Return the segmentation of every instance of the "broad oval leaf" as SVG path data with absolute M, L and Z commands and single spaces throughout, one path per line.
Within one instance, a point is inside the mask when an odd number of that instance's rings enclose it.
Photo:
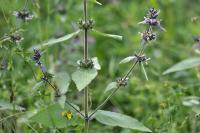
M 96 120 L 103 124 L 111 126 L 119 126 L 119 127 L 132 129 L 146 132 L 152 132 L 149 128 L 145 127 L 142 123 L 137 120 L 136 119 L 126 115 L 118 113 L 108 111 L 98 110 L 96 114 L 95 115 Z
M 47 46 L 52 46 L 52 45 L 66 41 L 74 37 L 80 33 L 81 31 L 82 30 L 77 30 L 79 31 L 74 32 L 59 38 L 55 39 L 51 39 L 43 43 L 36 46 L 34 46 L 31 48 L 30 49 L 30 50 L 35 49 L 40 49 Z
M 119 35 L 109 34 L 98 31 L 94 29 L 91 30 L 96 34 L 107 37 L 112 38 L 119 40 L 122 40 L 123 38 L 123 37 Z
M 73 115 L 75 116 L 70 120 L 69 120 L 62 116 L 62 112 L 65 111 L 69 111 L 69 108 L 67 108 L 63 109 L 58 103 L 54 103 L 56 104 L 51 105 L 44 109 L 40 111 L 30 118 L 30 120 L 31 120 L 38 123 L 43 124 L 45 126 L 49 127 L 64 128 L 68 125 L 72 124 L 77 118 L 77 117 L 74 112 Z
M 137 58 L 134 56 L 130 56 L 128 57 L 127 57 L 120 61 L 120 65 L 121 64 L 127 63 L 134 60 L 135 59 Z
M 65 94 L 68 90 L 68 86 L 69 88 L 70 82 L 71 80 L 69 75 L 67 74 L 69 73 L 64 72 L 60 72 L 55 74 L 55 78 L 54 79 L 56 84 L 58 88 L 60 93 L 63 94 Z
M 75 83 L 78 90 L 80 91 L 90 84 L 95 77 L 96 77 L 98 73 L 96 69 L 80 69 L 82 68 L 78 69 L 72 74 L 72 79 Z
M 113 89 L 117 88 L 118 85 L 117 82 L 112 82 L 110 83 L 109 83 L 105 90 L 105 92 L 107 92 Z
M 164 75 L 167 74 L 174 72 L 180 71 L 191 68 L 196 67 L 200 65 L 200 58 L 198 57 L 193 57 L 195 58 L 190 58 L 182 61 L 176 64 L 170 68 L 168 69 L 164 72 L 163 73 Z

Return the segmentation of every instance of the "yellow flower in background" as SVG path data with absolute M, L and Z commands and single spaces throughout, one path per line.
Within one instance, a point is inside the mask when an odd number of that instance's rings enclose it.
M 73 117 L 73 115 L 71 111 L 65 111 L 60 114 L 68 120 L 71 120 Z

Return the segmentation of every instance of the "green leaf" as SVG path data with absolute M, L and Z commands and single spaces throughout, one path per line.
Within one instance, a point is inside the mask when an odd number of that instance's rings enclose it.
M 174 72 L 181 71 L 187 69 L 196 67 L 200 65 L 200 58 L 198 57 L 193 57 L 195 58 L 190 58 L 182 61 L 176 64 L 170 68 L 165 71 L 166 72 L 163 72 L 164 75 L 167 74 Z
M 137 120 L 129 116 L 118 113 L 108 111 L 98 110 L 96 114 L 95 115 L 96 120 L 103 124 L 111 126 L 118 126 L 124 128 L 132 129 L 146 132 L 152 132 L 151 130 L 146 127 L 141 123 Z
M 141 68 L 146 79 L 147 80 L 148 80 L 148 76 L 145 68 L 143 63 L 140 63 L 141 67 Z
M 64 72 L 60 72 L 55 74 L 55 78 L 54 79 L 56 84 L 58 88 L 60 93 L 63 94 L 65 94 L 68 90 L 68 88 L 70 84 L 71 79 L 68 74 L 69 73 Z
M 38 123 L 43 124 L 45 126 L 49 127 L 64 128 L 68 125 L 75 121 L 76 118 L 74 117 L 70 120 L 67 119 L 61 115 L 63 111 L 69 111 L 69 109 L 67 108 L 63 109 L 58 103 L 54 103 L 56 104 L 51 105 L 44 109 L 40 111 L 30 118 L 30 120 L 31 120 Z M 76 114 L 74 113 L 73 113 L 74 115 Z
M 187 96 L 189 97 L 184 97 L 182 103 L 184 106 L 196 106 L 194 105 L 198 106 L 200 104 L 199 100 L 200 102 L 200 97 L 192 96 Z
M 132 61 L 137 57 L 133 56 L 128 56 L 130 57 L 127 57 L 120 61 L 120 64 L 128 63 L 128 62 Z
M 36 90 L 42 86 L 43 84 L 44 86 L 44 82 L 42 81 L 41 81 L 37 83 L 33 86 L 33 88 L 31 89 Z
M 77 87 L 78 90 L 80 91 L 90 84 L 92 80 L 96 77 L 98 73 L 96 69 L 80 69 L 82 68 L 79 69 L 72 74 L 72 79 L 75 83 Z
M 198 115 L 199 118 L 200 111 L 200 107 L 198 106 L 192 106 L 192 111 L 198 114 L 195 115 Z
M 72 33 L 56 39 L 51 39 L 39 45 L 35 46 L 30 49 L 31 51 L 34 47 L 36 49 L 40 49 L 47 46 L 52 46 L 52 45 L 66 41 L 74 37 L 80 33 L 82 31 L 80 30 L 77 31 Z
M 4 101 L 0 100 L 0 110 L 13 110 L 15 107 L 15 110 L 20 111 L 22 111 L 26 109 L 22 107 L 17 105 L 14 105 L 6 101 Z
M 91 2 L 95 3 L 99 5 L 102 5 L 102 3 L 101 3 L 96 0 L 88 0 Z
M 92 60 L 94 64 L 94 68 L 97 70 L 100 70 L 101 68 L 100 63 L 99 65 L 98 58 L 97 57 L 93 57 Z
M 107 92 L 113 89 L 117 88 L 117 84 L 118 86 L 117 82 L 111 82 L 111 84 L 110 82 L 106 88 L 105 92 Z
M 62 97 L 58 97 L 57 101 L 60 105 L 63 109 L 65 107 L 66 97 L 65 95 L 60 96 Z
M 117 39 L 118 40 L 122 40 L 124 38 L 122 36 L 111 34 L 103 33 L 94 29 L 92 29 L 93 32 L 99 35 L 111 38 Z

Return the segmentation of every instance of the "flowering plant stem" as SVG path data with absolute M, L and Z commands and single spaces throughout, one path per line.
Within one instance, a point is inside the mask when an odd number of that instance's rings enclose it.
M 89 102 L 88 97 L 89 93 L 88 95 L 89 91 L 88 93 L 88 88 L 87 86 L 84 90 L 84 104 L 85 116 L 85 120 L 84 133 L 88 133 L 89 126 L 88 111 L 88 104 Z M 84 30 L 84 60 L 85 64 L 87 63 L 88 59 L 88 32 L 86 28 Z M 86 24 L 87 21 L 87 0 L 82 1 L 84 2 L 84 18 Z
M 92 116 L 100 109 L 110 100 L 115 93 L 119 90 L 121 86 L 119 85 L 118 84 L 117 88 L 114 89 L 102 103 L 90 114 L 89 119 L 92 119 Z M 122 82 L 126 80 L 133 70 L 138 63 L 137 59 L 126 75 L 122 78 Z

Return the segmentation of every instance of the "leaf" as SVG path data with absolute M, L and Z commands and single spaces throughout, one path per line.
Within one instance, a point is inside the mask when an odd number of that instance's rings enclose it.
M 12 104 L 6 101 L 2 101 L 1 99 L 0 104 L 0 110 L 13 110 L 14 109 L 14 105 L 15 107 L 15 110 L 19 111 L 23 111 L 26 109 L 20 106 L 16 105 L 15 105 Z
M 45 82 L 41 81 L 37 83 L 33 86 L 33 88 L 31 89 L 35 90 L 41 87 L 44 83 Z
M 196 67 L 200 65 L 200 58 L 198 57 L 193 57 L 195 58 L 190 58 L 182 61 L 176 64 L 170 68 L 168 69 L 164 72 L 163 73 L 164 75 L 174 72 L 181 71 L 187 69 Z
M 60 93 L 63 94 L 65 94 L 68 90 L 68 88 L 70 84 L 71 79 L 70 78 L 68 74 L 69 73 L 63 72 L 58 72 L 60 73 L 56 73 L 55 76 L 55 82 L 58 88 Z
M 192 96 L 187 96 L 189 97 L 184 97 L 182 103 L 184 106 L 192 106 L 196 105 L 196 106 L 200 105 L 200 97 Z
M 122 40 L 124 38 L 122 36 L 111 34 L 103 33 L 94 29 L 92 29 L 93 32 L 99 35 L 111 38 L 117 39 L 118 40 Z
M 96 0 L 88 0 L 91 2 L 95 3 L 99 5 L 102 5 L 102 3 L 101 3 Z
M 120 61 L 120 64 L 128 63 L 128 62 L 132 61 L 137 57 L 133 56 L 128 56 L 130 57 L 127 57 Z
M 57 101 L 63 109 L 65 106 L 66 96 L 64 95 L 63 94 L 60 98 L 59 96 Z
M 76 118 L 74 117 L 73 119 L 69 120 L 68 120 L 64 117 L 61 115 L 63 111 L 68 111 L 68 108 L 63 109 L 58 103 L 54 103 L 56 104 L 51 105 L 44 109 L 40 111 L 30 118 L 30 120 L 31 120 L 38 123 L 43 124 L 45 126 L 49 127 L 64 128 L 68 125 L 72 123 Z M 73 114 L 75 114 L 74 112 Z
M 137 120 L 136 119 L 129 116 L 118 113 L 108 111 L 98 110 L 96 114 L 95 115 L 96 120 L 103 124 L 111 126 L 119 126 L 119 127 L 132 129 L 146 132 L 152 132 L 151 130 L 146 127 L 141 123 Z
M 29 50 L 44 48 L 43 47 L 47 46 L 51 46 L 55 44 L 63 42 L 68 40 L 79 34 L 81 31 L 82 30 L 77 30 L 77 31 L 72 33 L 56 39 L 51 39 L 39 45 L 33 47 Z
M 80 91 L 90 84 L 91 82 L 97 75 L 98 74 L 96 69 L 80 69 L 82 68 L 79 69 L 72 74 L 72 79 L 75 83 L 77 87 L 78 90 Z
M 105 92 L 107 92 L 113 89 L 117 88 L 117 82 L 111 82 L 111 84 L 110 82 L 106 88 Z
M 147 80 L 148 80 L 148 76 L 143 63 L 140 63 L 141 65 L 142 70 L 146 79 Z
M 94 62 L 94 67 L 96 70 L 100 70 L 101 68 L 100 63 L 99 65 L 98 59 L 99 58 L 96 57 L 92 58 L 93 64 Z
M 198 106 L 193 106 L 192 109 L 193 112 L 197 113 L 197 115 L 199 115 L 200 113 L 200 107 Z M 200 116 L 198 116 L 198 117 L 199 117 Z

